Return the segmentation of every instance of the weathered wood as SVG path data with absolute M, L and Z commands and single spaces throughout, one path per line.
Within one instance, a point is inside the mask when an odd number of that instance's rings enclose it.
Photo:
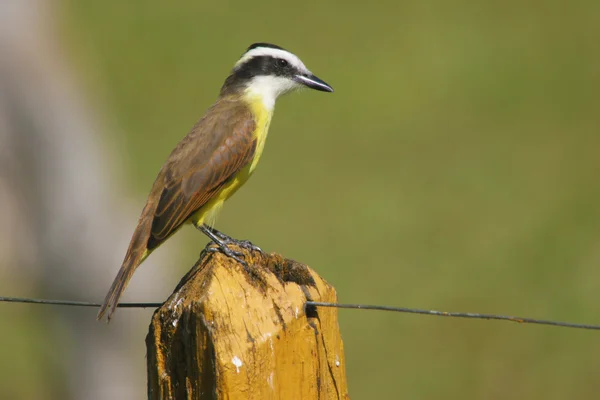
M 303 309 L 307 300 L 336 302 L 335 290 L 308 267 L 274 254 L 250 253 L 243 251 L 253 273 L 248 273 L 241 265 L 219 253 L 211 253 L 202 258 L 182 281 L 174 293 L 154 314 L 147 339 L 148 399 L 348 399 L 343 347 L 335 308 Z

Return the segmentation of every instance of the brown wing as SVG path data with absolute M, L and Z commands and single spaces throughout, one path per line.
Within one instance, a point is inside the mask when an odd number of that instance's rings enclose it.
M 190 133 L 175 149 L 159 175 L 159 179 L 163 176 L 161 194 L 153 214 L 151 230 L 147 245 L 148 250 L 155 248 L 173 233 L 195 212 L 203 206 L 241 169 L 253 159 L 256 144 L 253 134 L 255 127 L 255 122 L 249 109 L 238 101 L 222 100 L 211 108 L 203 119 L 199 121 Z M 155 185 L 159 184 L 158 179 Z
M 172 152 L 155 181 L 132 238 L 123 263 L 107 295 L 98 315 L 99 320 L 108 309 L 108 319 L 115 310 L 118 302 L 135 270 L 151 250 L 159 245 L 173 233 L 197 210 L 205 204 L 242 168 L 252 160 L 256 145 L 253 135 L 255 125 L 252 114 L 245 105 L 233 98 L 221 98 L 206 114 Z

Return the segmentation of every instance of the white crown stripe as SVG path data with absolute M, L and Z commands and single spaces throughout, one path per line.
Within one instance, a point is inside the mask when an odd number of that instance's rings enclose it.
M 306 67 L 299 58 L 295 55 L 285 50 L 265 47 L 257 47 L 245 53 L 235 65 L 234 68 L 235 68 L 245 63 L 251 59 L 258 56 L 269 56 L 277 58 L 281 58 L 287 60 L 288 62 L 299 70 L 308 71 Z

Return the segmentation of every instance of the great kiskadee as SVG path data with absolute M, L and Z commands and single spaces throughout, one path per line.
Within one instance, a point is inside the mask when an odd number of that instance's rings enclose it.
M 259 249 L 246 241 L 237 241 L 212 228 L 216 216 L 225 201 L 248 179 L 255 169 L 263 150 L 276 100 L 279 96 L 299 88 L 306 87 L 321 91 L 333 92 L 332 87 L 312 74 L 298 57 L 280 47 L 266 43 L 257 43 L 250 46 L 235 65 L 222 87 L 219 96 L 214 104 L 175 148 L 161 168 L 148 197 L 120 269 L 107 295 L 98 315 L 100 320 L 107 310 L 109 321 L 125 288 L 137 267 L 158 247 L 185 223 L 191 223 L 217 244 L 218 250 L 244 264 L 238 253 L 229 248 L 228 244 L 234 243 Z

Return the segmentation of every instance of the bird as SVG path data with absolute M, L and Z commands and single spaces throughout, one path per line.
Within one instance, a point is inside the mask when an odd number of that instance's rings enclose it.
M 247 48 L 228 75 L 215 102 L 182 140 L 177 144 L 161 168 L 154 182 L 132 237 L 122 264 L 108 292 L 97 316 L 99 321 L 108 311 L 107 320 L 111 319 L 119 300 L 136 269 L 150 254 L 184 225 L 191 224 L 210 238 L 217 245 L 212 247 L 246 266 L 241 254 L 227 246 L 233 244 L 260 251 L 258 247 L 247 241 L 236 240 L 215 229 L 214 222 L 225 201 L 241 187 L 253 173 L 262 154 L 277 97 L 304 87 L 325 92 L 333 92 L 333 87 L 314 75 L 296 55 L 276 45 L 268 43 L 254 43 Z

